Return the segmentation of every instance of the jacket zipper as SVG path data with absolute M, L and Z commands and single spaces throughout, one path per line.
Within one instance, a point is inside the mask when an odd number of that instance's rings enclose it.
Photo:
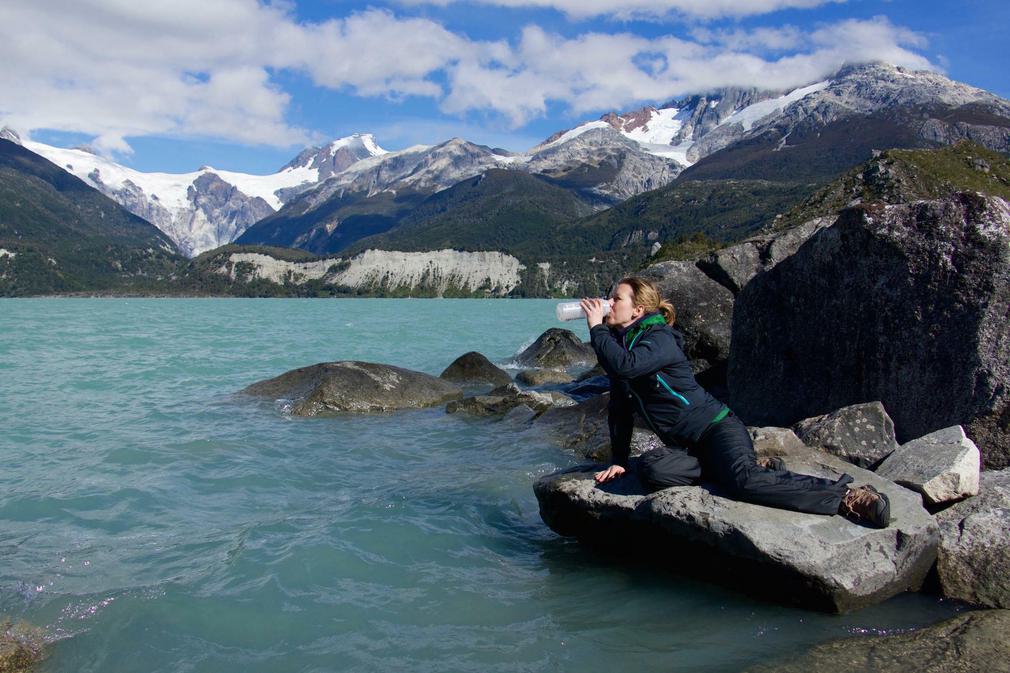
M 642 414 L 653 433 L 661 438 L 663 437 L 654 424 L 652 420 L 646 411 L 644 404 L 639 395 L 632 390 L 631 393 L 637 401 L 641 410 Z
M 688 399 L 682 395 L 678 393 L 670 386 L 666 382 L 657 372 L 656 377 L 657 381 L 672 395 L 679 400 L 686 406 L 690 406 L 690 403 Z

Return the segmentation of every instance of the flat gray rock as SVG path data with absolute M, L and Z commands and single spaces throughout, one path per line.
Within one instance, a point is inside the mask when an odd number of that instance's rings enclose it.
M 427 374 L 389 365 L 355 361 L 339 361 L 318 364 L 289 371 L 277 377 L 253 384 L 241 391 L 250 395 L 285 401 L 290 405 L 290 413 L 297 416 L 313 416 L 349 412 L 383 412 L 397 409 L 431 407 L 462 396 L 459 386 Z
M 918 495 L 835 457 L 803 446 L 780 440 L 777 446 L 789 470 L 837 479 L 843 471 L 853 475 L 856 484 L 870 484 L 890 496 L 892 525 L 884 530 L 857 525 L 840 516 L 820 516 L 758 506 L 721 497 L 705 486 L 671 488 L 646 495 L 633 475 L 598 488 L 592 478 L 596 464 L 541 477 L 534 486 L 543 520 L 556 532 L 592 543 L 628 545 L 643 544 L 651 549 L 663 549 L 689 569 L 750 592 L 820 610 L 842 612 L 876 603 L 903 591 L 918 589 L 935 559 L 938 533 L 935 521 L 923 507 Z
M 821 449 L 856 465 L 869 469 L 876 465 L 898 447 L 893 422 L 879 401 L 848 406 L 827 414 L 806 419 L 794 425 L 793 430 L 802 441 L 809 446 Z
M 560 370 L 550 369 L 528 369 L 520 372 L 516 375 L 516 380 L 526 385 L 533 386 L 539 386 L 553 384 L 565 384 L 573 382 L 574 378 L 565 372 Z
M 450 401 L 446 407 L 447 413 L 467 413 L 481 416 L 504 415 L 514 408 L 524 405 L 538 414 L 556 407 L 575 406 L 575 401 L 563 394 L 553 391 L 544 392 L 521 389 L 513 383 L 495 389 L 486 394 Z
M 800 657 L 762 665 L 747 669 L 747 673 L 901 673 L 1005 673 L 1010 671 L 1010 610 L 985 610 L 965 612 L 938 624 L 911 632 L 885 636 L 868 636 L 838 640 L 816 646 Z
M 940 542 L 937 563 L 937 571 L 943 595 L 988 607 L 1010 608 L 1010 468 L 996 472 L 982 472 L 979 495 L 954 505 L 938 514 L 936 518 L 940 527 Z
M 953 426 L 927 435 L 902 445 L 877 468 L 877 473 L 886 478 L 921 493 L 925 502 L 930 506 L 959 500 L 979 493 L 980 455 L 978 448 L 966 435 L 960 426 Z

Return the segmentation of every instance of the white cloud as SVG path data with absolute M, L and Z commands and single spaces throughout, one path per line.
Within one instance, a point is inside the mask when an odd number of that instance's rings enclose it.
M 788 89 L 821 80 L 848 62 L 883 61 L 924 70 L 932 67 L 928 60 L 908 48 L 925 46 L 923 37 L 878 17 L 868 21 L 848 21 L 820 27 L 807 33 L 791 28 L 774 34 L 764 31 L 705 36 L 712 42 L 688 41 L 669 36 L 651 39 L 629 34 L 589 34 L 567 39 L 532 27 L 526 29 L 515 51 L 519 66 L 510 69 L 467 63 L 451 69 L 451 91 L 441 105 L 450 113 L 492 108 L 507 116 L 517 126 L 543 113 L 550 101 L 562 101 L 576 114 L 660 102 L 683 95 L 729 86 Z M 771 48 L 792 52 L 774 59 L 761 55 Z
M 129 152 L 128 138 L 147 135 L 202 136 L 245 143 L 286 146 L 318 140 L 313 132 L 287 122 L 292 95 L 280 87 L 277 73 L 286 70 L 307 75 L 316 85 L 359 96 L 426 97 L 436 101 L 444 113 L 460 116 L 478 114 L 516 128 L 559 107 L 573 116 L 655 102 L 723 86 L 795 87 L 821 79 L 847 62 L 878 60 L 919 68 L 931 68 L 929 61 L 914 50 L 927 46 L 921 36 L 881 18 L 821 25 L 810 32 L 792 28 L 697 32 L 689 39 L 592 32 L 568 38 L 528 25 L 514 43 L 475 41 L 429 19 L 397 16 L 387 11 L 370 10 L 315 23 L 299 23 L 285 6 L 257 4 L 256 0 L 183 0 L 137 3 L 121 0 L 63 3 L 56 0 L 7 0 L 0 8 L 0 120 L 20 130 L 53 129 L 91 134 L 95 146 L 108 152 Z M 711 0 L 718 7 L 742 7 L 745 3 Z M 782 4 L 769 0 L 747 4 L 752 8 Z M 598 0 L 589 5 L 598 8 L 617 5 Z M 686 7 L 686 2 L 653 4 Z
M 831 3 L 841 3 L 847 0 L 466 0 L 472 2 L 510 8 L 547 8 L 557 10 L 576 20 L 604 16 L 622 20 L 639 19 L 663 19 L 673 17 L 688 17 L 698 19 L 713 19 L 729 17 L 742 17 L 766 14 L 785 9 L 807 9 Z M 398 0 L 403 5 L 427 5 L 446 6 L 463 0 Z

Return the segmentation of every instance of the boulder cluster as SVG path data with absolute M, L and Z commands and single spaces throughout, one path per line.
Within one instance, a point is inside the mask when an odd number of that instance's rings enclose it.
M 503 418 L 528 425 L 590 463 L 539 478 L 534 485 L 543 520 L 558 533 L 591 543 L 645 546 L 668 563 L 776 600 L 834 612 L 856 609 L 906 591 L 935 585 L 944 596 L 982 607 L 1010 609 L 1010 289 L 1010 206 L 1000 199 L 960 193 L 945 199 L 890 206 L 853 206 L 833 220 L 822 218 L 785 232 L 757 237 L 694 262 L 664 262 L 644 271 L 674 303 L 697 379 L 748 423 L 759 456 L 777 456 L 794 472 L 837 478 L 844 472 L 890 496 L 892 524 L 884 529 L 865 528 L 842 517 L 796 513 L 733 501 L 706 484 L 647 492 L 635 476 L 636 459 L 662 442 L 646 428 L 635 429 L 630 473 L 601 487 L 591 476 L 611 456 L 607 423 L 608 386 L 591 349 L 568 330 L 550 329 L 514 360 L 521 370 L 514 377 L 475 351 L 459 357 L 438 377 L 370 363 L 319 363 L 249 387 L 247 393 L 285 400 L 293 414 L 310 415 L 448 404 L 445 411 Z

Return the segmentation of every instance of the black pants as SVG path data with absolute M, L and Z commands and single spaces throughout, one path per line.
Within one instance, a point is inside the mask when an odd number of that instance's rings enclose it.
M 712 482 L 732 498 L 750 503 L 808 513 L 835 514 L 852 478 L 846 474 L 836 481 L 784 471 L 759 468 L 748 429 L 732 414 L 707 430 L 696 447 L 690 452 L 683 448 L 668 446 L 643 455 L 639 464 L 641 480 L 649 487 L 654 489 L 698 483 L 699 478 Z

